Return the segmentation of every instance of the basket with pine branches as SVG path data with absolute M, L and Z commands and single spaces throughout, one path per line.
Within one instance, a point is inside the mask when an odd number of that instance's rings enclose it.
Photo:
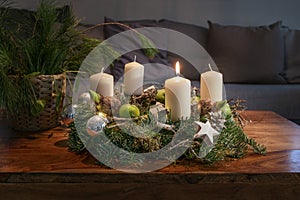
M 0 3 L 0 101 L 0 107 L 5 107 L 11 122 L 14 129 L 25 131 L 37 131 L 51 128 L 58 125 L 66 88 L 66 79 L 65 72 L 68 70 L 74 70 L 74 63 L 79 65 L 92 48 L 99 43 L 92 40 L 75 28 L 79 22 L 74 16 L 69 5 L 58 10 L 54 1 L 48 0 L 43 0 L 40 2 L 36 12 L 31 12 L 24 15 L 20 14 L 17 19 L 14 15 L 12 4 L 6 0 L 1 0 Z M 81 50 L 85 48 L 89 48 L 87 51 Z M 75 70 L 79 68 L 79 66 L 75 66 Z

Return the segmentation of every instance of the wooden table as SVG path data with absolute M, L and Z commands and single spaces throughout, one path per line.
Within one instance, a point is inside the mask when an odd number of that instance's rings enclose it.
M 59 127 L 39 133 L 22 133 L 14 132 L 8 128 L 5 121 L 1 121 L 0 127 L 0 199 L 113 199 L 135 199 L 242 199 L 297 199 L 300 195 L 300 127 L 292 122 L 272 112 L 264 111 L 248 111 L 243 113 L 244 117 L 253 121 L 245 127 L 245 133 L 266 146 L 268 151 L 266 156 L 257 155 L 251 152 L 244 158 L 237 160 L 221 162 L 213 166 L 200 165 L 196 162 L 187 162 L 169 166 L 156 172 L 140 174 L 131 174 L 120 172 L 94 164 L 94 160 L 86 154 L 78 155 L 67 150 L 67 134 L 65 129 Z

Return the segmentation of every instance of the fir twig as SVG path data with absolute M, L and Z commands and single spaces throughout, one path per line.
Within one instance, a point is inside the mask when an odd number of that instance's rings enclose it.
M 235 100 L 231 99 L 227 102 L 230 104 L 230 108 L 232 113 L 232 115 L 235 120 L 242 128 L 246 126 L 247 122 L 247 121 L 241 114 L 245 109 L 246 111 L 246 106 L 244 105 L 246 102 L 246 100 L 237 99 Z
M 222 131 L 213 149 L 207 155 L 204 159 L 204 161 L 209 163 L 213 163 L 217 161 L 223 160 L 227 157 L 239 158 L 244 156 L 245 155 L 248 148 L 248 146 L 252 147 L 255 153 L 261 154 L 265 154 L 266 153 L 266 149 L 263 145 L 257 144 L 257 143 L 253 138 L 249 139 L 245 134 L 240 126 L 233 120 L 229 120 L 225 123 L 226 127 L 223 131 Z
M 145 111 L 145 115 L 127 120 L 122 119 L 115 117 L 110 117 L 110 123 L 106 125 L 102 132 L 95 136 L 89 139 L 85 137 L 86 133 L 86 126 L 85 122 L 93 115 L 88 107 L 84 107 L 80 107 L 76 114 L 79 118 L 79 131 L 83 131 L 83 136 L 77 137 L 75 128 L 71 126 L 71 132 L 69 140 L 72 149 L 78 152 L 82 151 L 84 144 L 88 145 L 95 151 L 99 152 L 104 158 L 109 163 L 118 161 L 135 165 L 139 165 L 143 162 L 137 154 L 156 151 L 166 146 L 173 141 L 175 134 L 183 134 L 192 136 L 197 132 L 197 128 L 193 124 L 193 122 L 199 120 L 199 115 L 193 114 L 189 120 L 181 120 L 177 122 L 167 121 L 166 124 L 173 129 L 159 129 L 157 123 L 152 123 L 150 114 Z M 244 132 L 242 127 L 234 120 L 233 115 L 227 115 L 225 125 L 219 136 L 214 136 L 216 141 L 214 146 L 208 146 L 203 143 L 203 138 L 197 138 L 192 141 L 187 140 L 178 142 L 177 146 L 187 148 L 187 150 L 181 158 L 184 159 L 200 159 L 205 163 L 211 164 L 229 158 L 240 158 L 246 155 L 249 147 L 252 148 L 255 153 L 264 155 L 267 149 L 262 145 L 257 143 L 253 138 L 249 138 Z M 149 90 L 148 93 L 138 97 L 132 97 L 131 103 L 138 105 L 147 107 L 148 104 L 144 105 L 143 101 L 151 102 L 148 100 L 153 98 L 154 91 Z M 109 145 L 99 145 L 103 140 L 104 134 L 109 140 L 109 141 L 121 149 L 125 150 L 127 153 L 120 151 L 118 152 Z M 169 152 L 161 152 L 161 158 L 168 155 L 168 159 L 174 160 L 174 155 Z M 204 109 L 210 112 L 211 104 L 203 101 L 201 109 Z M 77 141 L 81 139 L 84 142 Z
M 136 33 L 140 40 L 142 44 L 142 47 L 147 57 L 148 56 L 150 58 L 154 58 L 155 56 L 159 51 L 155 46 L 151 40 L 144 35 L 140 33 L 136 30 L 128 25 L 122 23 L 116 22 L 107 22 L 103 23 L 97 24 L 82 31 L 83 33 L 100 26 L 111 25 L 116 25 L 127 28 L 128 30 L 132 30 L 135 34 Z
M 70 130 L 68 136 L 68 142 L 69 150 L 78 153 L 80 153 L 85 150 L 85 147 L 79 136 L 75 126 L 75 123 L 73 122 L 71 122 L 68 127 Z

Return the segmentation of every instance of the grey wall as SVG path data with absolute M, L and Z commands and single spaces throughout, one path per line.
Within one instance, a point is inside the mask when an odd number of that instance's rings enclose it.
M 155 19 L 162 19 L 162 18 L 205 26 L 207 27 L 207 20 L 224 24 L 253 25 L 258 25 L 269 24 L 282 19 L 284 25 L 294 28 L 300 29 L 300 0 L 65 0 L 63 1 L 58 1 L 62 4 L 65 2 L 71 3 L 77 16 L 82 19 L 82 22 L 95 24 L 103 22 L 103 17 L 108 16 L 117 20 L 146 19 L 146 18 Z M 30 9 L 35 9 L 38 0 L 15 0 L 19 7 Z

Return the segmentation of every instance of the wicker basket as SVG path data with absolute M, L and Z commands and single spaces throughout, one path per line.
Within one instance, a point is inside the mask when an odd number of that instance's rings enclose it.
M 43 111 L 37 116 L 32 116 L 28 109 L 24 109 L 24 111 L 17 114 L 13 114 L 9 113 L 8 116 L 11 123 L 11 127 L 16 130 L 23 131 L 37 131 L 46 130 L 58 126 L 61 118 L 61 113 L 63 105 L 63 101 L 65 96 L 66 90 L 66 78 L 65 74 L 61 74 L 57 75 L 40 75 L 33 78 L 31 80 L 36 90 L 37 98 L 40 99 L 46 100 L 46 105 Z M 59 106 L 61 107 L 57 108 L 57 96 L 61 94 L 60 102 Z

